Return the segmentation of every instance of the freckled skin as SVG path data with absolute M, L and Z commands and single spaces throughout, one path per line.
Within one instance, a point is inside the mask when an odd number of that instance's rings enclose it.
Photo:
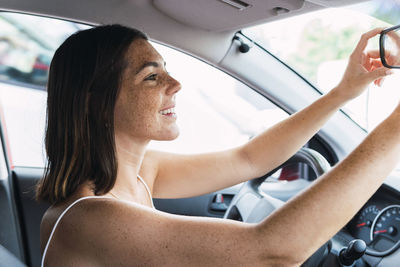
M 121 86 L 119 94 L 116 103 L 114 118 L 115 133 L 123 134 L 135 139 L 139 139 L 143 141 L 156 140 L 174 140 L 179 134 L 179 130 L 174 119 L 160 114 L 159 111 L 167 107 L 175 105 L 175 94 L 179 91 L 181 87 L 179 83 L 169 75 L 165 69 L 163 60 L 159 53 L 145 40 L 140 39 L 133 42 L 126 54 L 127 66 L 123 74 Z M 155 67 L 151 66 L 147 67 L 137 74 L 136 73 L 145 62 L 157 62 L 160 67 Z M 146 80 L 153 74 L 157 75 L 154 80 Z
M 247 224 L 230 220 L 172 215 L 149 208 L 149 196 L 143 186 L 135 177 L 139 172 L 146 180 L 154 197 L 163 198 L 190 197 L 207 193 L 263 175 L 285 161 L 322 127 L 329 117 L 348 101 L 360 94 L 368 84 L 387 75 L 385 68 L 371 69 L 365 62 L 364 50 L 368 40 L 381 32 L 379 28 L 364 34 L 350 58 L 348 67 L 340 84 L 314 103 L 260 134 L 242 146 L 225 151 L 194 155 L 182 155 L 145 150 L 149 140 L 172 140 L 178 136 L 179 131 L 173 118 L 159 114 L 160 110 L 174 105 L 174 96 L 180 89 L 180 84 L 166 73 L 162 59 L 146 40 L 134 41 L 126 54 L 128 66 L 124 72 L 120 93 L 117 99 L 115 113 L 115 136 L 118 171 L 116 182 L 112 190 L 118 197 L 85 200 L 73 207 L 60 222 L 46 257 L 47 266 L 241 266 L 298 266 L 348 222 L 377 189 L 400 157 L 400 106 L 366 138 L 356 150 L 307 189 L 258 224 Z M 64 203 L 51 207 L 45 214 L 41 227 L 41 237 L 42 249 L 56 220 L 69 204 L 80 197 L 93 195 L 91 184 L 85 184 Z M 157 62 L 158 67 L 148 67 L 136 74 L 145 62 Z

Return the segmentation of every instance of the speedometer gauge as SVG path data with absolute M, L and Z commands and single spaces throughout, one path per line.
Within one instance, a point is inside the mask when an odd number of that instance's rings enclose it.
M 355 237 L 364 240 L 368 245 L 372 240 L 371 238 L 370 240 L 370 236 L 371 228 L 372 224 L 379 212 L 378 208 L 374 205 L 371 205 L 362 210 L 362 211 L 358 216 L 353 227 L 353 233 Z
M 371 228 L 370 236 L 371 240 L 373 240 L 372 244 L 374 248 L 378 251 L 383 251 L 391 248 L 396 242 L 400 240 L 400 205 L 393 205 L 385 208 L 380 212 L 374 221 Z

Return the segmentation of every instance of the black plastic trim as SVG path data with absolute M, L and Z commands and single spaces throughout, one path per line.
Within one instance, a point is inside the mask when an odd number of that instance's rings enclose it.
M 11 165 L 5 140 L 5 131 L 2 124 L 3 123 L 0 119 L 0 136 L 1 144 L 3 151 L 3 155 L 5 162 L 7 170 L 7 184 L 4 184 L 4 190 L 7 191 L 4 197 L 8 198 L 7 199 L 7 203 L 3 204 L 9 204 L 10 209 L 11 222 L 14 225 L 9 225 L 10 228 L 14 228 L 13 231 L 15 231 L 15 236 L 17 244 L 16 244 L 20 260 L 26 263 L 26 252 L 24 248 L 24 244 L 22 235 L 21 230 L 20 218 L 18 214 L 17 207 L 15 200 L 15 195 L 13 183 Z M 10 242 L 14 242 L 11 239 Z

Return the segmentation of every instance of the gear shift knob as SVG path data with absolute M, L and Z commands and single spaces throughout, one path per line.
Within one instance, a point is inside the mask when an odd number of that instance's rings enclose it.
M 363 240 L 357 239 L 355 239 L 350 242 L 347 248 L 343 248 L 340 252 L 338 257 L 341 264 L 345 266 L 350 266 L 358 259 L 363 256 L 366 250 L 366 244 Z

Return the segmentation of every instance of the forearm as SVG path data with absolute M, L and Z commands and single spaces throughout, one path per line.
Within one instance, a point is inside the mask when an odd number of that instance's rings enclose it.
M 242 150 L 244 157 L 251 167 L 252 172 L 252 177 L 256 177 L 261 176 L 282 163 L 288 159 L 306 143 L 326 122 L 340 107 L 346 103 L 346 99 L 339 94 L 336 89 L 321 97 L 315 102 L 281 122 L 268 129 L 264 132 L 254 138 L 245 145 Z
M 334 235 L 339 229 L 343 227 L 372 195 L 394 167 L 400 157 L 400 112 L 397 110 L 371 133 L 348 157 L 329 172 L 319 179 L 303 193 L 290 201 L 283 207 L 274 213 L 258 226 L 262 236 L 268 236 L 271 242 L 282 242 L 282 232 L 291 237 L 291 242 L 285 242 L 282 253 L 293 256 L 297 260 L 305 260 L 321 245 Z
M 344 75 L 338 86 L 312 104 L 262 133 L 244 145 L 236 148 L 224 151 L 199 155 L 175 155 L 168 153 L 161 154 L 157 153 L 152 161 L 157 167 L 157 173 L 154 182 L 154 194 L 160 197 L 187 197 L 215 191 L 265 174 L 285 161 L 306 143 L 343 104 L 361 94 L 370 83 L 389 74 L 387 69 L 382 67 L 374 69 L 370 63 L 375 58 L 365 55 L 363 51 L 367 47 L 368 39 L 380 33 L 381 29 L 375 29 L 363 35 L 349 59 L 348 65 Z
M 182 155 L 164 154 L 157 152 L 158 162 L 163 162 L 159 166 L 158 177 L 154 185 L 154 195 L 158 197 L 185 197 L 198 195 L 215 191 L 265 174 L 285 161 L 304 145 L 322 126 L 334 112 L 338 110 L 345 101 L 333 92 L 323 96 L 312 104 L 262 133 L 241 147 L 219 152 L 192 156 Z M 214 179 L 204 179 L 209 177 Z

